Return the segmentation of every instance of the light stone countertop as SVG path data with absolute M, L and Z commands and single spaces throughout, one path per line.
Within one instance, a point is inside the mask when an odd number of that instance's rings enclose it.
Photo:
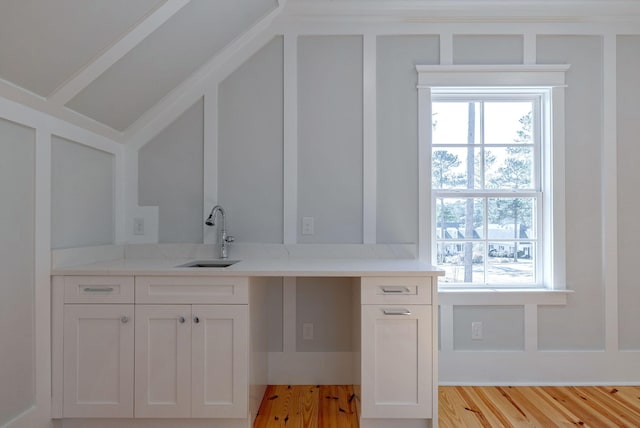
M 195 261 L 214 260 L 213 256 L 216 252 L 216 246 L 205 244 L 126 244 L 52 250 L 52 275 L 154 275 L 215 276 L 296 277 L 352 277 L 375 276 L 438 276 L 444 273 L 431 265 L 417 260 L 414 245 L 302 245 L 234 244 L 230 260 L 240 260 L 235 264 L 225 268 L 187 268 L 178 266 Z
M 97 262 L 74 266 L 59 267 L 52 270 L 52 275 L 170 275 L 193 276 L 225 276 L 326 277 L 401 276 L 441 276 L 443 272 L 429 264 L 420 261 L 416 259 L 391 259 L 337 258 L 270 258 L 241 260 L 233 265 L 225 268 L 191 268 L 178 266 L 196 260 L 179 258 L 137 259 L 122 258 L 114 260 Z
M 414 259 L 272 259 L 242 260 L 231 266 L 224 268 L 193 268 L 176 266 L 193 261 L 193 259 L 121 259 L 53 269 L 51 275 L 173 275 L 196 276 L 305 276 L 309 277 L 332 276 L 356 277 L 361 276 L 432 276 L 441 275 L 442 271 L 430 265 Z

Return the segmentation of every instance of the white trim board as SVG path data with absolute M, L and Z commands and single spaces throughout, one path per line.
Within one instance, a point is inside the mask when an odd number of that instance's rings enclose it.
M 540 351 L 536 352 L 514 351 L 441 351 L 439 356 L 440 366 L 440 384 L 491 385 L 508 384 L 512 385 L 557 384 L 569 384 L 573 385 L 584 384 L 640 384 L 640 366 L 638 362 L 640 351 L 617 352 L 593 351 Z
M 91 62 L 69 79 L 58 87 L 47 99 L 54 104 L 65 105 L 103 73 L 133 49 L 149 35 L 156 30 L 190 2 L 190 0 L 167 0 L 148 15 L 125 35 Z

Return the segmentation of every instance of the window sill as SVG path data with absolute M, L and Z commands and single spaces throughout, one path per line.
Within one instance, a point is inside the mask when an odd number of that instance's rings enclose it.
M 472 290 L 468 289 L 445 289 L 439 288 L 438 295 L 439 304 L 444 305 L 478 305 L 483 306 L 506 305 L 523 305 L 527 304 L 550 305 L 567 305 L 567 296 L 572 293 L 572 290 L 524 289 L 476 289 Z

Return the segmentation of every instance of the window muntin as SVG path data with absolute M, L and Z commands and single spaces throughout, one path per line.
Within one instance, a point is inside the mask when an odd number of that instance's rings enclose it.
M 445 276 L 440 279 L 441 285 L 471 287 L 541 287 L 543 280 L 540 252 L 543 247 L 540 230 L 542 223 L 541 147 L 544 92 L 480 89 L 476 88 L 448 90 L 432 88 L 432 142 L 431 149 L 432 195 L 435 208 L 432 224 L 435 240 L 436 264 L 445 270 Z

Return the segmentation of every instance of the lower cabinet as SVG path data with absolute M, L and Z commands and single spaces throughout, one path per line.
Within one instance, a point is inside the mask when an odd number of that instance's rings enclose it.
M 64 318 L 63 325 L 64 333 L 63 356 L 64 383 L 63 388 L 63 415 L 75 417 L 110 417 L 131 418 L 134 414 L 133 398 L 134 384 L 134 305 L 82 304 L 70 304 L 64 306 Z
M 437 423 L 437 415 L 436 372 L 434 352 L 438 352 L 435 342 L 433 303 L 436 298 L 430 277 L 370 277 L 361 279 L 361 380 L 362 418 L 369 420 L 393 420 L 408 419 L 424 421 L 429 427 Z
M 92 277 L 67 276 L 53 278 L 53 379 L 52 418 L 202 418 L 231 419 L 248 417 L 249 383 L 249 339 L 248 282 L 246 278 L 173 277 L 143 278 L 98 276 Z M 180 304 L 170 304 L 171 295 Z M 134 285 L 138 293 L 134 300 Z
M 362 305 L 362 417 L 375 418 L 410 418 L 415 419 L 432 418 L 431 345 L 431 307 L 427 305 Z
M 135 388 L 135 416 L 141 418 L 238 418 L 247 416 L 248 384 L 248 311 L 246 305 L 136 305 Z

